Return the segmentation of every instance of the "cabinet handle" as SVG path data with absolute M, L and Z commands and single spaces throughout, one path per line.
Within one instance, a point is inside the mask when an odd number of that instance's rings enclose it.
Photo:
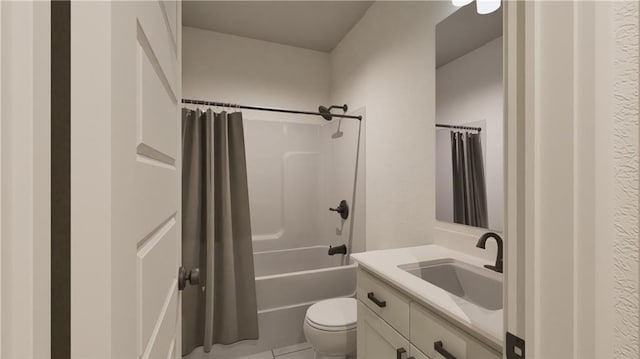
M 434 349 L 441 355 L 446 359 L 457 359 L 455 356 L 450 353 L 445 349 L 442 341 L 436 341 L 438 342 L 434 342 Z
M 403 356 L 406 355 L 406 349 L 401 347 L 402 348 L 398 348 L 397 351 L 396 359 L 402 359 Z
M 375 303 L 378 307 L 382 308 L 386 307 L 386 301 L 382 301 L 376 298 L 374 293 L 373 292 L 369 292 L 367 295 L 368 299 Z M 400 359 L 399 357 L 398 359 Z

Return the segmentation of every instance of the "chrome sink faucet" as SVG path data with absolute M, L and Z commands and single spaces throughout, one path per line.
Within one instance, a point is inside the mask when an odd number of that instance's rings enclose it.
M 491 232 L 487 232 L 481 236 L 476 245 L 477 248 L 486 249 L 486 243 L 487 239 L 492 238 L 496 239 L 498 249 L 496 261 L 495 265 L 485 265 L 484 267 L 495 271 L 499 273 L 503 273 L 503 241 L 501 237 L 497 233 Z

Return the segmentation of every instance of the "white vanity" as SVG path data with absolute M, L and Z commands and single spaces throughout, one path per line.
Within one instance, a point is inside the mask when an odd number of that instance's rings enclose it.
M 359 266 L 357 281 L 358 319 L 358 358 L 373 359 L 496 359 L 502 358 L 503 317 L 502 302 L 502 275 L 482 267 L 489 262 L 435 245 L 366 252 L 352 255 Z

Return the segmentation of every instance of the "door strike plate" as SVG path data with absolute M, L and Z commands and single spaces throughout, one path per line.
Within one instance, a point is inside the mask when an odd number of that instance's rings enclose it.
M 525 340 L 516 336 L 509 332 L 507 332 L 506 335 L 506 347 L 505 347 L 507 359 L 525 359 Z

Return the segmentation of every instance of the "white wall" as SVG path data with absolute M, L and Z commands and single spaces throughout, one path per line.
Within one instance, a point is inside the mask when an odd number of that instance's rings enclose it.
M 435 178 L 434 174 L 435 130 L 435 25 L 455 10 L 449 2 L 375 2 L 360 21 L 331 53 L 331 94 L 333 102 L 348 103 L 353 109 L 366 108 L 366 226 L 368 250 L 416 245 L 430 243 L 435 220 Z
M 364 232 L 362 226 L 351 236 L 351 218 L 345 222 L 336 213 L 327 211 L 329 207 L 335 207 L 344 198 L 352 205 L 353 199 L 359 122 L 352 120 L 327 122 L 318 117 L 243 110 L 245 117 L 245 137 L 252 225 L 255 251 L 348 243 L 349 238 L 359 238 L 353 243 L 353 250 L 363 250 Z M 320 105 L 329 105 L 330 54 L 193 28 L 185 27 L 183 34 L 183 93 L 185 98 L 206 99 L 251 105 L 307 110 L 315 110 Z M 362 217 L 356 224 L 364 224 Z
M 301 109 L 315 109 L 329 100 L 329 57 L 327 53 L 304 49 L 188 27 L 183 27 L 183 94 L 184 98 L 205 99 L 259 106 Z M 300 116 L 266 112 L 244 111 L 246 118 L 261 120 L 300 120 Z
M 502 36 L 436 69 L 436 123 L 480 127 L 486 180 L 488 219 L 489 229 L 503 231 L 504 213 L 504 205 L 503 102 L 504 91 L 503 86 Z M 450 129 L 436 129 L 436 217 L 438 221 L 453 222 L 453 207 Z

